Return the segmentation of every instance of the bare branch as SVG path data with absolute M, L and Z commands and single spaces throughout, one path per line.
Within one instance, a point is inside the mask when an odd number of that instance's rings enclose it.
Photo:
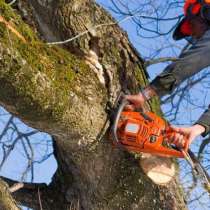
M 175 18 L 169 19 L 171 18 L 163 19 L 159 19 L 147 16 L 146 16 L 135 14 L 131 15 L 130 15 L 126 17 L 121 20 L 116 22 L 112 22 L 103 24 L 101 24 L 94 26 L 91 27 L 85 31 L 84 31 L 73 37 L 63 41 L 51 42 L 46 43 L 49 45 L 57 45 L 64 44 L 74 41 L 74 40 L 79 38 L 89 33 L 94 32 L 99 29 L 103 27 L 106 27 L 116 25 L 122 24 L 124 22 L 129 20 L 130 19 L 134 19 L 132 18 L 136 17 L 144 19 L 159 20 L 165 21 L 163 20 L 172 20 Z M 150 30 L 148 29 L 147 29 L 148 31 Z M 153 32 L 155 32 L 154 30 Z
M 38 197 L 40 208 L 40 210 L 43 210 L 42 204 L 40 190 L 38 186 Z
M 174 57 L 165 57 L 163 58 L 159 58 L 151 60 L 149 60 L 144 63 L 146 68 L 147 66 L 148 68 L 148 66 L 160 63 L 171 61 L 175 61 L 178 59 Z
M 10 5 L 10 6 L 14 4 L 16 1 L 17 0 L 13 0 L 7 4 Z
M 19 190 L 20 188 L 21 190 L 24 186 L 24 183 L 15 183 L 14 185 L 9 188 L 9 192 L 12 193 L 13 193 Z
M 198 159 L 201 159 L 201 157 L 203 154 L 203 152 L 206 147 L 210 142 L 210 138 L 206 138 L 208 139 L 204 139 L 201 144 L 199 148 L 198 155 Z

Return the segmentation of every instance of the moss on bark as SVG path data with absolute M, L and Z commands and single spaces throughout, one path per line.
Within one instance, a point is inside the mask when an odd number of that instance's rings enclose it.
M 83 90 L 82 86 L 88 85 L 88 80 L 96 84 L 97 84 L 98 90 L 103 92 L 103 88 L 97 81 L 93 72 L 89 71 L 88 66 L 81 60 L 66 50 L 55 46 L 51 47 L 46 44 L 41 42 L 27 25 L 22 22 L 20 18 L 12 12 L 10 8 L 0 1 L 0 10 L 3 11 L 3 15 L 26 39 L 28 43 L 24 43 L 18 39 L 16 35 L 8 30 L 4 24 L 0 24 L 0 31 L 4 34 L 0 37 L 1 45 L 0 44 L 2 58 L 0 75 L 1 85 L 6 91 L 6 92 L 1 93 L 2 101 L 8 102 L 17 108 L 17 112 L 24 115 L 28 115 L 34 119 L 32 120 L 43 120 L 43 115 L 45 119 L 56 121 L 62 117 L 66 119 L 65 115 L 71 107 L 71 97 L 75 97 L 82 98 L 83 102 L 84 103 L 88 101 L 88 97 Z M 9 96 L 13 94 L 12 98 Z

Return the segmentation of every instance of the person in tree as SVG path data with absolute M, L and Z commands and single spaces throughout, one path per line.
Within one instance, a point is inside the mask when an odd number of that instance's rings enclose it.
M 136 95 L 126 95 L 125 98 L 131 103 L 128 108 L 133 109 L 139 107 L 143 107 L 145 102 L 153 97 L 157 95 L 161 97 L 172 92 L 178 85 L 188 78 L 192 76 L 200 71 L 206 67 L 210 66 L 210 0 L 186 0 L 184 6 L 184 17 L 180 23 L 179 23 L 174 32 L 173 37 L 175 40 L 179 40 L 183 38 L 191 37 L 194 41 L 192 45 L 184 50 L 182 52 L 177 60 L 166 67 L 164 71 L 159 75 L 142 91 Z M 209 107 L 202 115 L 195 124 L 189 127 L 172 127 L 176 132 L 173 142 L 181 146 L 185 144 L 184 140 L 184 136 L 186 136 L 190 145 L 195 138 L 200 135 L 205 136 L 210 132 L 210 104 Z

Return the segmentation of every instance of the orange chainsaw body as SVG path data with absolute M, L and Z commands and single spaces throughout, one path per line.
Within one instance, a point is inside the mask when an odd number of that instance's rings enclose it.
M 171 139 L 175 133 L 167 122 L 155 114 L 151 112 L 146 112 L 144 113 L 128 111 L 123 111 L 120 116 L 117 126 L 117 134 L 119 141 L 116 143 L 123 147 L 129 151 L 138 152 L 143 152 L 165 157 L 175 157 L 184 158 L 183 153 L 177 149 L 175 149 L 175 145 L 169 145 L 169 139 Z M 185 151 L 189 150 L 187 144 L 183 149 Z

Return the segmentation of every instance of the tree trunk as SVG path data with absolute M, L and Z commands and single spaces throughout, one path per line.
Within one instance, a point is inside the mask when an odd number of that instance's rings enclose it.
M 173 210 L 186 208 L 181 193 L 179 185 L 175 179 L 167 186 L 161 187 L 154 184 L 146 177 L 139 166 L 139 161 L 131 154 L 113 148 L 108 136 L 109 116 L 106 111 L 108 106 L 112 103 L 120 89 L 129 90 L 134 93 L 147 84 L 146 74 L 143 67 L 143 61 L 128 40 L 127 35 L 115 24 L 109 24 L 115 21 L 99 6 L 91 0 L 53 0 L 49 1 L 41 0 L 18 1 L 18 8 L 25 13 L 24 19 L 33 26 L 34 31 L 39 31 L 38 36 L 46 42 L 58 41 L 73 37 L 84 31 L 88 30 L 87 34 L 60 47 L 48 45 L 40 41 L 32 30 L 22 21 L 20 17 L 0 0 L 0 14 L 26 39 L 27 43 L 22 40 L 4 24 L 0 22 L 0 102 L 6 109 L 20 118 L 27 124 L 52 135 L 56 143 L 56 151 L 59 167 L 56 177 L 49 189 L 40 189 L 42 197 L 44 209 L 54 210 L 67 210 L 73 208 L 88 210 L 133 210 L 138 209 L 153 210 Z M 21 195 L 15 195 L 17 199 L 38 210 L 38 200 L 29 197 L 28 191 L 23 191 Z M 150 108 L 157 113 L 159 109 L 157 100 L 153 100 L 150 104 Z M 93 26 L 109 23 L 96 29 Z
M 8 188 L 8 187 L 1 179 L 0 182 L 0 209 L 3 210 L 20 210 L 17 206 L 16 202 L 13 199 L 9 193 Z

